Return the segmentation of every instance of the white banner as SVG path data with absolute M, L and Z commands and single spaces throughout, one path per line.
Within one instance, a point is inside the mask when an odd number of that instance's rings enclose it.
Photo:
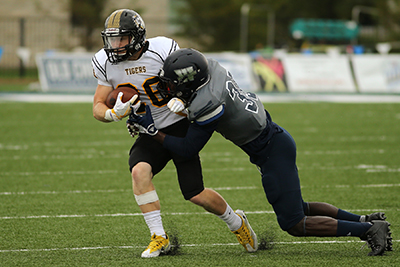
M 260 87 L 257 81 L 254 73 L 252 67 L 252 59 L 250 55 L 241 53 L 223 52 L 225 53 L 205 53 L 206 58 L 212 58 L 216 60 L 225 68 L 230 72 L 240 88 L 246 91 L 257 91 Z
M 46 54 L 38 54 L 36 58 L 39 74 L 40 83 L 43 91 L 66 92 L 71 92 L 94 93 L 97 86 L 97 80 L 94 78 L 91 63 L 91 59 L 94 54 L 88 53 L 50 53 Z
M 387 93 L 400 93 L 400 55 L 390 55 L 368 54 L 365 55 L 354 55 L 351 59 L 357 84 L 360 92 Z
M 352 75 L 348 57 L 344 55 L 337 55 L 333 56 L 327 55 L 320 55 L 316 54 L 306 55 L 299 54 L 293 55 L 288 54 L 282 57 L 289 92 L 350 92 L 348 93 L 356 92 L 356 89 Z
M 44 91 L 73 92 L 94 93 L 97 85 L 97 80 L 93 77 L 93 73 L 91 65 L 91 59 L 94 54 L 88 53 L 81 53 L 77 54 L 69 53 L 56 53 L 52 54 L 38 54 L 36 58 L 41 86 Z M 241 88 L 247 91 L 257 91 L 259 87 L 252 69 L 252 60 L 249 54 L 227 53 L 204 54 L 208 57 L 214 58 L 224 67 L 231 72 L 236 81 Z

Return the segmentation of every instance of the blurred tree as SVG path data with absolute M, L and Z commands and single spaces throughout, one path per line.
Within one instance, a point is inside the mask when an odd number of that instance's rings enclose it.
M 380 0 L 309 0 L 305 1 L 289 0 L 227 0 L 223 1 L 209 0 L 178 0 L 182 2 L 182 6 L 177 12 L 179 15 L 176 21 L 180 26 L 179 34 L 195 41 L 206 51 L 219 51 L 228 50 L 239 51 L 240 45 L 240 21 L 241 17 L 240 12 L 241 6 L 245 3 L 250 4 L 249 21 L 249 36 L 248 45 L 249 51 L 259 46 L 266 46 L 268 17 L 268 11 L 272 10 L 275 15 L 275 27 L 274 41 L 275 47 L 290 46 L 294 46 L 294 41 L 291 37 L 289 31 L 289 27 L 293 20 L 297 18 L 336 19 L 351 20 L 352 12 L 353 7 L 359 5 L 373 7 L 378 7 L 378 3 L 387 2 Z M 360 23 L 376 23 L 374 18 L 368 15 L 363 14 L 360 18 Z M 399 0 L 389 0 L 397 2 Z
M 106 0 L 71 0 L 70 2 L 72 15 L 71 20 L 73 26 L 79 29 L 80 38 L 83 46 L 89 51 L 93 49 L 95 43 L 98 43 L 98 41 L 93 39 L 94 31 L 100 27 L 102 28 L 105 20 L 102 16 L 102 12 L 105 5 Z M 100 38 L 98 34 L 96 38 Z
M 394 42 L 392 46 L 392 51 L 400 52 L 400 41 L 399 43 L 400 37 L 400 0 L 389 0 L 385 1 L 380 1 L 376 4 L 380 12 L 380 19 L 381 17 L 380 23 L 384 29 L 390 29 L 386 38 L 386 41 L 390 41 Z
M 181 0 L 182 4 L 177 11 L 178 16 L 176 22 L 180 27 L 178 34 L 193 40 L 203 47 L 206 50 L 210 51 L 233 50 L 238 49 L 240 20 L 240 8 L 242 0 L 226 0 L 222 1 L 210 0 L 196 0 L 192 1 L 188 0 Z

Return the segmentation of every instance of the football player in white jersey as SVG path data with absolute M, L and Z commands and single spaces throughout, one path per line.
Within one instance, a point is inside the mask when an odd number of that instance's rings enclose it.
M 93 102 L 93 114 L 96 119 L 103 122 L 119 121 L 128 115 L 131 111 L 136 112 L 145 106 L 151 109 L 154 117 L 154 125 L 165 132 L 175 136 L 185 136 L 190 123 L 184 116 L 171 112 L 167 106 L 169 100 L 162 97 L 157 90 L 157 85 L 159 81 L 158 73 L 168 55 L 180 48 L 174 40 L 164 37 L 146 39 L 145 25 L 139 14 L 132 10 L 122 9 L 113 12 L 105 21 L 105 27 L 102 33 L 104 48 L 95 54 L 92 60 L 92 66 L 98 83 Z M 258 246 L 256 236 L 249 225 L 245 216 L 239 212 L 235 213 L 222 197 L 215 191 L 204 187 L 199 156 L 185 157 L 172 153 L 146 134 L 140 134 L 130 151 L 129 164 L 132 177 L 133 191 L 136 201 L 142 212 L 151 235 L 151 241 L 141 257 L 156 257 L 163 253 L 167 253 L 170 248 L 170 242 L 163 226 L 160 213 L 160 202 L 152 181 L 153 176 L 160 172 L 172 158 L 177 170 L 179 185 L 184 198 L 202 207 L 206 210 L 220 217 L 236 235 L 248 252 L 256 251 Z M 110 92 L 120 86 L 128 86 L 140 92 L 140 103 L 130 106 L 136 99 L 135 95 L 129 102 L 123 103 L 120 94 L 113 108 L 108 108 L 105 103 Z M 135 129 L 130 134 L 136 135 Z
M 300 183 L 296 163 L 296 146 L 292 137 L 285 129 L 274 123 L 258 97 L 254 93 L 242 91 L 238 86 L 229 72 L 213 59 L 207 59 L 199 52 L 193 49 L 181 49 L 168 56 L 160 73 L 160 93 L 176 98 L 170 109 L 178 113 L 182 108 L 186 108 L 189 120 L 193 122 L 190 126 L 184 138 L 172 136 L 159 131 L 154 127 L 150 109 L 146 111 L 146 115 L 142 116 L 132 114 L 127 122 L 128 126 L 131 122 L 138 123 L 142 126 L 142 130 L 173 152 L 188 157 L 199 152 L 211 137 L 214 131 L 221 133 L 226 139 L 231 141 L 249 155 L 251 163 L 257 165 L 261 174 L 263 187 L 267 198 L 274 210 L 281 229 L 294 236 L 318 236 L 322 237 L 355 236 L 367 241 L 372 250 L 368 255 L 374 256 L 383 255 L 386 250 L 392 250 L 392 239 L 389 225 L 383 212 L 378 212 L 362 216 L 345 211 L 327 203 L 315 202 L 304 202 L 301 193 Z M 182 105 L 179 109 L 175 103 L 179 101 Z

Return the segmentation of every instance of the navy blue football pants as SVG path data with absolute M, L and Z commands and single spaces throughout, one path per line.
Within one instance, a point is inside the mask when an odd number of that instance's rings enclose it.
M 302 198 L 298 173 L 296 162 L 296 145 L 294 140 L 290 134 L 284 129 L 280 127 L 280 131 L 274 134 L 263 151 L 265 162 L 258 166 L 262 176 L 262 183 L 267 199 L 272 206 L 277 217 L 278 222 L 283 231 L 287 231 L 303 219 L 306 206 Z

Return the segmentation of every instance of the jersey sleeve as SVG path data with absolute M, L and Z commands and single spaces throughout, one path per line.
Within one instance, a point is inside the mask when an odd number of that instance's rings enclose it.
M 106 71 L 105 64 L 107 56 L 104 50 L 102 49 L 93 56 L 92 61 L 92 65 L 93 73 L 94 77 L 98 80 L 98 84 L 101 85 L 108 86 L 112 86 L 108 81 Z
M 212 122 L 214 122 L 218 120 L 224 113 L 224 105 L 221 104 L 221 105 L 216 108 L 210 112 L 197 118 L 195 121 L 196 124 L 201 125 L 206 125 Z
M 177 42 L 174 40 L 170 38 L 162 36 L 151 38 L 147 40 L 150 42 L 149 48 L 149 51 L 155 54 L 160 58 L 162 62 L 172 53 L 180 48 Z

